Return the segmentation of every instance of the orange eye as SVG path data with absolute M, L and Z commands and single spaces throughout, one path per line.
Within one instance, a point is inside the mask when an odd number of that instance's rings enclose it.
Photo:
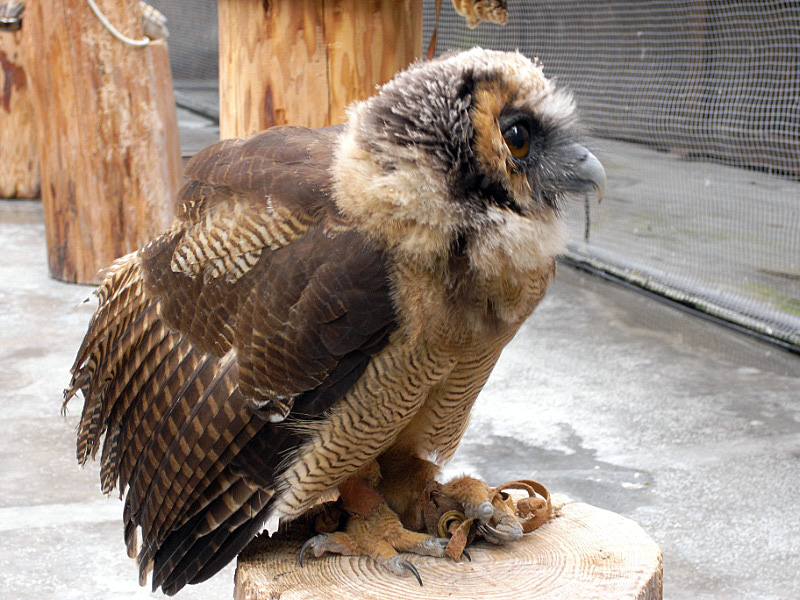
M 515 124 L 506 129 L 503 134 L 506 145 L 513 156 L 520 159 L 527 157 L 530 149 L 530 134 L 527 128 L 519 124 Z

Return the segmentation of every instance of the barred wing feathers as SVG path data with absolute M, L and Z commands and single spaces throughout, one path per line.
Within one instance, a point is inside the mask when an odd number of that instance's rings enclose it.
M 212 575 L 236 555 L 263 524 L 283 458 L 302 441 L 298 430 L 284 424 L 283 418 L 318 419 L 355 383 L 395 326 L 385 258 L 356 231 L 346 228 L 329 195 L 331 155 L 339 129 L 275 128 L 246 140 L 225 140 L 200 152 L 187 166 L 188 181 L 179 195 L 184 208 L 170 230 L 141 250 L 120 259 L 110 267 L 97 293 L 100 302 L 77 356 L 64 404 L 80 390 L 85 399 L 78 432 L 77 455 L 81 465 L 101 448 L 101 483 L 107 493 L 117 486 L 124 497 L 125 538 L 130 554 L 139 556 L 142 579 L 152 568 L 154 589 L 160 585 L 167 594 Z M 142 546 L 138 549 L 137 530 L 141 530 Z

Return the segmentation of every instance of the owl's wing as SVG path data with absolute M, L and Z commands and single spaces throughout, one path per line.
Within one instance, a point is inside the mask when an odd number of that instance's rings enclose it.
M 281 423 L 285 419 L 319 419 L 352 386 L 395 327 L 385 256 L 339 218 L 330 196 L 331 156 L 339 132 L 335 129 L 275 128 L 246 140 L 225 140 L 200 152 L 186 167 L 188 179 L 179 196 L 184 208 L 169 231 L 138 252 L 116 261 L 97 293 L 101 300 L 74 364 L 67 398 L 81 390 L 85 400 L 78 435 L 78 459 L 82 464 L 99 450 L 102 435 L 101 483 L 107 493 L 117 485 L 125 498 L 125 536 L 131 556 L 137 551 L 137 527 L 141 527 L 143 544 L 139 557 L 142 578 L 153 568 L 153 586 L 172 594 L 188 583 L 207 579 L 234 557 L 262 525 L 282 458 L 302 441 L 296 429 Z

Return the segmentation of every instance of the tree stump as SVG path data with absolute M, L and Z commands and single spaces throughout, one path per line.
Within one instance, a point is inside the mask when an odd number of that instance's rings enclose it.
M 431 599 L 588 600 L 660 600 L 662 596 L 662 557 L 658 547 L 639 525 L 617 514 L 582 503 L 575 503 L 563 496 L 554 496 L 552 519 L 516 543 L 498 547 L 481 541 L 470 547 L 471 561 L 458 563 L 445 559 L 409 556 L 421 574 L 424 586 L 420 588 L 414 577 L 396 577 L 366 558 L 325 555 L 319 559 L 309 558 L 304 567 L 298 565 L 299 548 L 304 540 L 299 536 L 279 540 L 261 536 L 255 539 L 239 556 L 236 573 L 234 599 L 239 600 L 306 600 L 313 599 L 340 600 Z
M 94 282 L 98 271 L 118 257 L 142 246 L 171 224 L 174 198 L 182 182 L 179 143 L 167 48 L 163 40 L 138 48 L 116 39 L 94 14 L 85 0 L 38 0 L 27 4 L 22 32 L 29 89 L 36 117 L 49 266 L 52 277 L 71 282 Z M 103 0 L 96 3 L 114 27 L 130 38 L 142 39 L 141 11 L 137 0 Z
M 348 0 L 219 0 L 220 56 L 220 134 L 222 138 L 246 136 L 272 126 L 288 124 L 318 127 L 344 122 L 346 106 L 353 101 L 373 95 L 375 86 L 384 83 L 422 54 L 422 0 L 374 0 L 353 2 Z
M 33 198 L 39 196 L 39 164 L 36 145 L 33 108 L 28 93 L 28 88 L 22 49 L 22 33 L 18 30 L 13 32 L 9 31 L 0 31 L 0 198 Z

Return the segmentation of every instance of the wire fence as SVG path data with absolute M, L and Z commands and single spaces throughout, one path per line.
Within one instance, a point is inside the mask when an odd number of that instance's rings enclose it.
M 192 0 L 188 2 L 180 0 L 146 0 L 167 17 L 168 40 L 175 95 L 178 104 L 215 120 L 219 121 L 219 88 L 218 17 L 217 8 L 218 0 Z
M 609 180 L 603 204 L 572 202 L 565 209 L 570 236 L 568 260 L 614 276 L 760 334 L 794 351 L 800 351 L 800 2 L 695 0 L 510 0 L 507 25 L 484 23 L 470 30 L 449 2 L 443 1 L 439 22 L 437 53 L 478 45 L 501 50 L 517 50 L 542 61 L 546 74 L 572 90 L 590 137 L 588 143 L 607 168 Z M 152 3 L 168 17 L 170 50 L 178 102 L 217 116 L 216 0 L 195 0 L 191 3 L 163 0 Z M 424 0 L 423 40 L 427 43 L 433 31 L 435 0 Z
M 593 137 L 590 143 L 609 172 L 608 191 L 602 206 L 572 203 L 567 210 L 570 235 L 569 258 L 795 347 L 800 347 L 800 3 L 760 1 L 540 1 L 510 2 L 507 26 L 484 23 L 471 31 L 448 5 L 443 7 L 439 23 L 438 52 L 477 45 L 520 52 L 541 59 L 546 73 L 573 91 L 584 123 Z M 430 37 L 433 19 L 433 1 L 426 4 L 425 34 Z

